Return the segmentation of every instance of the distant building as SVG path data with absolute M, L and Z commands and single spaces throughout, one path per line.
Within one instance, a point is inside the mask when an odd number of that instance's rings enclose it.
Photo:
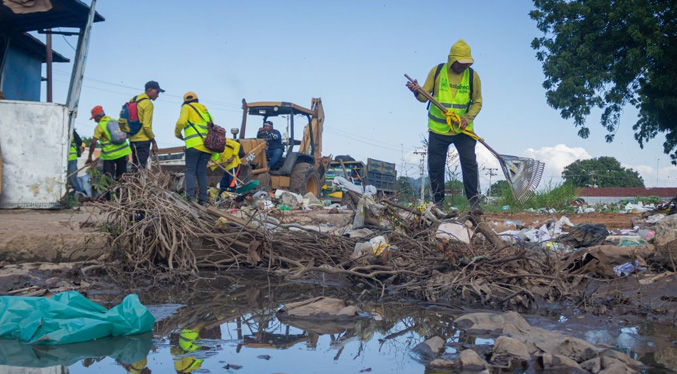
M 663 188 L 617 187 L 594 188 L 586 187 L 577 189 L 577 196 L 582 199 L 587 203 L 592 205 L 612 203 L 617 203 L 622 200 L 631 200 L 640 197 L 645 197 L 656 196 L 663 202 L 667 202 L 677 196 L 677 188 Z

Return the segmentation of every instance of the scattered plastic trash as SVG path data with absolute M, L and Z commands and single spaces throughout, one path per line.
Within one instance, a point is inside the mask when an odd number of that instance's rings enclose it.
M 344 190 L 352 191 L 359 194 L 359 195 L 370 196 L 376 195 L 377 191 L 376 187 L 372 185 L 363 186 L 359 185 L 359 186 L 349 181 L 344 177 L 336 176 L 332 182 L 333 185 L 340 188 Z
M 522 222 L 518 220 L 505 220 L 503 224 L 506 226 L 513 227 L 518 227 L 522 226 Z
M 385 252 L 389 250 L 390 246 L 390 244 L 389 244 L 384 236 L 378 236 L 371 239 L 370 238 L 370 242 L 372 246 L 372 251 L 377 257 L 381 255 Z
M 560 252 L 566 252 L 571 251 L 571 247 L 567 245 L 555 241 L 547 240 L 549 241 L 541 242 L 541 247 L 549 251 Z
M 615 273 L 618 277 L 630 275 L 634 272 L 638 272 L 646 270 L 646 267 L 641 266 L 639 260 L 635 260 L 632 262 L 627 262 L 623 264 L 614 267 L 613 269 Z
M 303 198 L 301 195 L 285 190 L 277 189 L 275 192 L 275 197 L 279 199 L 281 204 L 286 205 L 290 207 L 290 209 L 298 209 L 302 206 L 303 202 Z
M 637 232 L 638 236 L 646 240 L 650 240 L 655 236 L 655 232 L 654 230 L 646 229 L 638 229 Z
M 282 204 L 277 207 L 281 210 L 279 211 L 290 211 L 290 206 L 285 204 Z
M 509 205 L 505 205 L 500 208 L 504 211 L 506 211 L 510 209 L 510 206 Z
M 631 237 L 629 238 L 623 238 L 618 241 L 617 245 L 622 247 L 623 246 L 633 246 L 646 245 L 648 244 L 645 240 L 641 239 L 638 238 L 640 237 Z
M 467 244 L 470 243 L 470 234 L 468 228 L 462 224 L 455 222 L 442 222 L 439 226 L 435 235 L 436 238 L 441 239 L 453 240 L 462 242 Z
M 656 223 L 660 221 L 664 218 L 666 217 L 666 215 L 661 213 L 659 213 L 650 216 L 646 218 L 646 222 L 649 223 Z

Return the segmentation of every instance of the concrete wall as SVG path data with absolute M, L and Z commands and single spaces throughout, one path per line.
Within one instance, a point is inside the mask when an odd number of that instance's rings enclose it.
M 587 204 L 591 205 L 614 204 L 618 203 L 622 200 L 635 201 L 637 198 L 637 196 L 619 197 L 597 197 L 599 196 L 592 197 L 580 196 Z M 659 197 L 659 200 L 664 203 L 668 202 L 672 199 L 670 198 Z
M 40 101 L 41 77 L 41 69 L 42 63 L 37 57 L 32 56 L 21 50 L 12 48 L 11 43 L 8 53 L 4 73 L 4 78 L 3 85 L 0 89 L 3 93 L 6 99 L 11 100 Z
M 2 193 L 0 197 L 0 208 L 28 208 L 47 209 L 61 207 L 60 201 L 66 192 L 66 174 L 68 149 L 68 110 L 63 104 L 0 100 L 0 150 L 2 154 Z

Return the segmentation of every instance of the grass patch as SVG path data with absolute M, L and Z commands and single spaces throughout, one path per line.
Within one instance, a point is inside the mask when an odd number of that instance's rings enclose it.
M 543 208 L 548 210 L 553 209 L 560 211 L 565 211 L 568 209 L 576 209 L 570 205 L 576 200 L 576 188 L 572 183 L 554 184 L 551 181 L 545 188 L 535 193 L 525 203 L 520 203 L 516 201 L 510 189 L 507 185 L 502 189 L 500 197 L 491 204 L 486 205 L 486 210 L 491 211 L 504 211 L 503 206 L 509 206 L 508 211 L 517 212 L 532 209 L 537 210 Z

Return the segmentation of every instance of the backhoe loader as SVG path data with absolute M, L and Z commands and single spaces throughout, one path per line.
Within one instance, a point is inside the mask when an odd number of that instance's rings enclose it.
M 239 140 L 246 154 L 240 176 L 244 181 L 259 180 L 259 186 L 267 190 L 284 189 L 303 195 L 311 191 L 316 197 L 321 197 L 321 189 L 324 183 L 324 175 L 332 158 L 322 156 L 322 137 L 324 118 L 322 103 L 320 98 L 312 98 L 310 109 L 288 102 L 257 102 L 247 103 L 245 99 L 242 100 L 243 115 L 241 127 L 239 131 Z M 256 138 L 257 131 L 265 121 L 274 119 L 275 127 L 282 135 L 282 142 L 285 148 L 281 161 L 274 165 L 269 165 L 266 156 L 266 143 L 264 139 Z M 233 137 L 237 137 L 238 129 L 232 129 Z M 249 131 L 247 131 L 248 119 L 250 117 Z M 303 126 L 303 131 L 299 135 L 300 126 Z

